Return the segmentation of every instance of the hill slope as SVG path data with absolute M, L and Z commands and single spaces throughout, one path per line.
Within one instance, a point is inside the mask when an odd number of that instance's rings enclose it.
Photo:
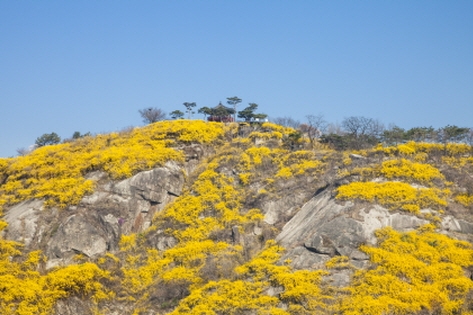
M 292 129 L 272 124 L 242 125 L 180 120 L 157 123 L 118 134 L 100 135 L 54 146 L 42 147 L 25 156 L 0 160 L 0 204 L 3 210 L 2 235 L 0 242 L 0 312 L 7 314 L 258 314 L 466 314 L 473 309 L 469 298 L 473 284 L 470 278 L 473 261 L 472 233 L 473 171 L 472 147 L 461 144 L 439 145 L 413 142 L 393 147 L 378 146 L 367 151 L 339 152 L 318 144 L 312 147 Z

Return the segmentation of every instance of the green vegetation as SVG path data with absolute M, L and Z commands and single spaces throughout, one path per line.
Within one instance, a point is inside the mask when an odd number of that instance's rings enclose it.
M 264 119 L 268 116 L 267 115 L 262 113 L 255 113 L 255 111 L 258 107 L 258 104 L 254 103 L 249 103 L 249 106 L 244 109 L 243 110 L 238 112 L 238 118 L 242 118 L 243 119 L 247 122 L 254 120 L 260 120 Z
M 97 258 L 82 257 L 80 263 L 47 271 L 43 269 L 46 257 L 39 251 L 28 252 L 21 244 L 0 237 L 0 314 L 50 314 L 58 300 L 76 296 L 91 303 L 96 314 L 106 314 L 110 303 L 122 303 L 131 314 L 144 314 L 152 304 L 165 314 L 472 314 L 470 294 L 473 283 L 465 274 L 465 268 L 473 267 L 473 250 L 472 245 L 436 232 L 440 218 L 451 207 L 467 212 L 473 207 L 473 191 L 467 191 L 456 183 L 471 183 L 469 175 L 473 170 L 472 148 L 467 144 L 410 142 L 389 146 L 379 145 L 361 150 L 365 140 L 372 142 L 371 134 L 354 129 L 348 146 L 357 146 L 360 150 L 339 152 L 319 143 L 313 118 L 310 137 L 291 128 L 271 123 L 256 126 L 185 120 L 161 121 L 125 132 L 94 136 L 86 135 L 69 142 L 41 147 L 24 156 L 0 160 L 0 210 L 32 198 L 44 199 L 48 207 L 66 208 L 79 202 L 83 196 L 93 192 L 98 184 L 86 176 L 95 171 L 105 172 L 113 182 L 173 161 L 184 165 L 183 145 L 197 143 L 212 147 L 211 152 L 188 177 L 188 182 L 182 194 L 156 214 L 150 227 L 140 233 L 121 236 L 120 249 Z M 309 186 L 313 192 L 330 182 L 329 177 L 342 183 L 332 191 L 338 202 L 351 201 L 377 203 L 393 211 L 404 211 L 420 216 L 432 222 L 414 231 L 403 233 L 386 228 L 377 231 L 377 246 L 363 246 L 359 249 L 370 257 L 369 268 L 357 268 L 344 256 L 334 256 L 321 270 L 293 270 L 290 260 L 282 261 L 285 250 L 273 240 L 281 227 L 265 224 L 263 213 L 253 203 L 254 199 L 273 200 L 287 187 Z M 325 279 L 343 268 L 355 272 L 347 288 L 333 288 Z M 176 245 L 160 251 L 149 245 L 149 239 L 157 233 L 175 240 Z M 374 128 L 377 122 L 353 119 L 355 125 L 361 121 Z M 235 108 L 241 100 L 229 98 Z M 240 242 L 228 230 L 242 235 Z M 6 229 L 6 223 L 0 220 L 0 230 Z M 420 211 L 429 208 L 428 216 Z
M 184 113 L 182 111 L 178 110 L 175 110 L 171 112 L 170 115 L 173 119 L 179 119 L 184 117 Z
M 41 147 L 47 145 L 52 145 L 60 143 L 61 139 L 55 132 L 53 132 L 49 134 L 44 134 L 41 136 L 37 138 L 35 142 L 36 146 Z

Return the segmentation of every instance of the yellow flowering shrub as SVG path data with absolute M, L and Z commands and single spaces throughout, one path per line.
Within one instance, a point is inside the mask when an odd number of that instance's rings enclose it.
M 281 140 L 283 136 L 282 133 L 276 131 L 272 132 L 264 132 L 254 131 L 247 137 L 252 140 L 258 139 L 262 139 L 267 140 L 274 139 Z
M 447 143 L 446 146 L 446 150 L 450 156 L 451 155 L 457 156 L 459 155 L 472 154 L 472 148 L 470 145 L 463 143 Z
M 267 314 L 272 314 L 289 315 L 290 313 L 276 309 L 280 299 L 263 294 L 263 289 L 260 283 L 254 283 L 247 281 L 238 280 L 234 281 L 226 280 L 222 280 L 217 282 L 212 281 L 200 288 L 192 291 L 190 295 L 182 300 L 174 311 L 169 314 L 173 315 L 182 314 L 209 315 L 225 314 L 234 315 L 241 314 L 245 311 L 254 311 L 258 314 L 263 314 L 263 310 Z
M 293 176 L 293 174 L 290 167 L 282 167 L 275 176 L 277 178 L 289 178 Z
M 274 153 L 269 148 L 265 147 L 251 147 L 244 151 L 240 156 L 239 168 L 244 171 L 249 171 L 254 168 L 262 164 L 263 160 L 266 159 L 270 160 Z
M 242 196 L 233 185 L 233 179 L 229 178 L 215 170 L 218 165 L 214 163 L 210 163 L 205 171 L 200 174 L 192 187 L 195 194 L 184 195 L 176 199 L 174 203 L 170 205 L 163 212 L 158 215 L 157 220 L 168 220 L 177 224 L 186 226 L 184 230 L 176 229 L 172 232 L 179 240 L 203 240 L 207 238 L 211 232 L 234 224 L 247 222 L 245 215 L 240 213 L 239 207 Z
M 292 177 L 301 175 L 316 176 L 322 170 L 326 164 L 318 157 L 314 151 L 304 150 L 293 151 L 277 148 L 272 149 L 262 146 L 260 147 L 250 147 L 241 152 L 232 151 L 232 155 L 237 163 L 236 167 L 240 182 L 244 185 L 249 185 L 256 181 L 260 181 L 264 178 L 267 183 L 274 179 L 287 179 Z M 220 162 L 225 160 L 222 158 Z M 225 161 L 228 162 L 228 157 Z
M 304 270 L 292 271 L 288 265 L 280 266 L 275 264 L 280 258 L 282 250 L 274 241 L 270 241 L 262 252 L 250 261 L 236 269 L 239 276 L 236 280 L 223 279 L 219 281 L 212 281 L 201 287 L 192 291 L 190 295 L 182 300 L 172 314 L 239 314 L 243 311 L 252 311 L 257 314 L 279 314 L 283 315 L 296 314 L 311 314 L 326 307 L 324 300 L 330 298 L 323 294 L 320 288 L 322 276 L 327 273 L 320 271 L 310 271 Z M 276 287 L 280 287 L 284 290 L 278 297 L 270 296 L 265 292 L 270 285 Z M 283 309 L 280 305 L 281 300 L 287 305 L 287 309 Z
M 413 158 L 415 162 L 422 163 L 426 161 L 428 157 L 428 154 L 424 152 L 420 152 L 420 153 L 415 154 Z
M 471 170 L 473 167 L 473 157 L 469 156 L 454 157 L 448 156 L 443 156 L 441 161 L 457 169 L 466 169 Z
M 428 164 L 415 163 L 405 159 L 401 159 L 399 160 L 391 160 L 383 162 L 381 168 L 380 172 L 385 178 L 390 179 L 413 180 L 420 183 L 425 184 L 429 184 L 435 179 L 445 179 L 438 169 Z
M 251 173 L 240 173 L 239 176 L 239 178 L 242 184 L 247 185 L 251 182 L 250 181 Z
M 400 154 L 405 155 L 411 155 L 416 153 L 416 149 L 415 144 L 414 142 L 410 142 L 406 144 L 401 144 L 397 146 L 397 149 Z
M 417 142 L 411 141 L 404 144 L 383 148 L 380 147 L 375 149 L 377 151 L 382 151 L 390 155 L 416 156 L 417 154 L 422 153 L 430 154 L 434 152 L 440 152 L 443 154 L 450 156 L 459 156 L 467 154 L 472 154 L 472 146 L 462 143 L 449 143 L 445 144 L 435 143 Z
M 349 263 L 349 257 L 347 256 L 335 256 L 325 263 L 325 266 L 329 269 L 341 269 L 350 268 L 354 267 Z
M 192 283 L 197 283 L 201 282 L 199 271 L 208 255 L 220 252 L 231 252 L 226 243 L 220 242 L 216 243 L 210 240 L 196 241 L 185 242 L 173 248 L 167 250 L 161 253 L 154 249 L 150 249 L 145 253 L 127 256 L 127 260 L 121 269 L 124 276 L 122 280 L 122 284 L 129 294 L 138 294 L 143 292 L 153 284 L 161 280 L 166 281 L 186 280 Z
M 310 175 L 314 176 L 317 172 L 321 170 L 324 165 L 324 163 L 317 159 L 314 152 L 305 150 L 299 150 L 301 151 L 289 152 L 285 152 L 285 154 L 277 158 L 279 166 L 279 171 L 275 175 L 276 178 L 289 178 L 293 176 L 302 175 Z
M 125 251 L 130 251 L 135 247 L 137 246 L 136 241 L 136 234 L 131 234 L 129 235 L 122 235 L 120 239 L 119 244 L 120 250 Z
M 283 134 L 289 134 L 294 132 L 295 130 L 292 128 L 283 126 L 268 122 L 266 122 L 262 124 L 262 128 L 265 129 L 279 132 Z
M 460 194 L 455 197 L 455 201 L 456 201 L 465 206 L 466 207 L 473 205 L 473 195 L 467 194 Z
M 340 303 L 337 307 L 340 313 L 350 315 L 412 314 L 427 310 L 431 314 L 459 314 L 467 311 L 464 307 L 468 293 L 473 287 L 473 281 L 466 277 L 462 268 L 473 265 L 473 249 L 469 243 L 452 239 L 445 235 L 436 233 L 432 224 L 415 231 L 403 233 L 397 232 L 389 227 L 379 230 L 376 234 L 380 244 L 376 247 L 364 246 L 360 248 L 370 256 L 370 260 L 373 264 L 372 268 L 357 271 L 349 288 L 350 295 L 341 299 Z
M 438 168 L 428 164 L 413 162 L 404 158 L 402 159 L 393 159 L 385 161 L 377 165 L 365 167 L 357 167 L 351 170 L 349 174 L 356 175 L 360 175 L 363 180 L 370 180 L 379 177 L 383 177 L 390 180 L 401 180 L 409 182 L 413 182 L 429 186 L 432 186 L 434 180 L 440 180 L 444 181 L 444 177 Z
M 371 167 L 357 167 L 348 172 L 349 175 L 359 175 L 364 180 L 369 180 L 381 176 L 380 171 L 380 167 L 378 164 L 377 166 Z
M 353 161 L 352 160 L 350 156 L 350 153 L 348 152 L 343 152 L 343 159 L 342 161 L 343 165 L 347 166 L 351 165 Z
M 83 178 L 89 171 L 102 170 L 106 172 L 114 179 L 119 179 L 129 177 L 140 171 L 147 170 L 157 166 L 162 166 L 169 160 L 183 162 L 183 153 L 173 148 L 173 144 L 184 143 L 212 143 L 223 138 L 224 133 L 223 124 L 198 121 L 179 120 L 159 122 L 121 134 L 113 133 L 91 137 L 85 137 L 71 142 L 50 146 L 40 147 L 27 155 L 9 159 L 0 159 L 0 174 L 6 177 L 6 181 L 0 186 L 1 203 L 14 204 L 30 198 L 45 198 L 47 206 L 54 206 L 65 207 L 71 204 L 77 204 L 84 195 L 92 192 L 94 188 L 94 182 Z
M 446 189 L 442 190 L 435 188 L 415 188 L 406 183 L 400 182 L 385 182 L 381 183 L 373 182 L 353 182 L 344 186 L 340 186 L 337 190 L 337 199 L 345 200 L 356 199 L 364 200 L 372 202 L 376 202 L 392 210 L 397 209 L 401 209 L 409 212 L 418 213 L 420 209 L 427 208 L 438 210 L 446 206 L 447 202 L 446 198 L 450 195 L 450 191 Z
M 175 120 L 173 121 L 166 121 L 155 123 L 150 125 L 151 133 L 166 133 L 166 138 L 174 138 L 171 136 L 177 135 L 177 140 L 180 141 L 190 143 L 211 143 L 223 137 L 225 132 L 224 129 L 224 124 L 216 122 L 207 122 L 199 120 Z
M 138 297 L 148 288 L 159 279 L 158 275 L 163 273 L 166 267 L 170 265 L 172 261 L 168 259 L 164 259 L 155 249 L 148 249 L 145 254 L 131 255 L 127 255 L 125 261 L 122 261 L 121 271 L 123 275 L 121 277 L 121 285 L 130 300 L 135 300 L 134 296 Z
M 109 274 L 91 263 L 72 265 L 54 270 L 44 275 L 37 271 L 39 264 L 45 259 L 40 251 L 34 251 L 23 257 L 20 244 L 0 238 L 0 314 L 30 315 L 44 315 L 51 314 L 53 307 L 58 299 L 65 298 L 73 295 L 91 298 L 95 303 L 113 296 L 111 292 L 106 291 L 100 281 L 109 278 Z M 12 257 L 17 258 L 12 261 Z

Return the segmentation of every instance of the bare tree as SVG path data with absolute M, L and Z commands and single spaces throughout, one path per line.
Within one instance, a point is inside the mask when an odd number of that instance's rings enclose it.
M 27 148 L 20 148 L 16 149 L 17 154 L 20 156 L 24 156 L 30 153 L 36 149 L 37 147 L 37 145 L 32 145 Z
M 320 138 L 325 131 L 328 125 L 327 122 L 322 114 L 317 114 L 319 115 L 308 115 L 306 116 L 307 122 L 307 124 L 301 124 L 300 127 L 301 131 L 307 135 L 311 144 L 314 144 L 315 140 L 316 139 Z
M 471 128 L 470 128 L 466 135 L 465 140 L 465 142 L 471 146 L 473 146 L 473 129 Z
M 277 117 L 273 119 L 272 120 L 273 123 L 284 126 L 289 127 L 296 129 L 298 129 L 301 124 L 300 121 L 299 121 L 287 116 L 283 117 Z
M 163 110 L 156 108 L 149 107 L 141 110 L 139 110 L 139 112 L 142 118 L 144 123 L 148 123 L 148 124 L 163 120 L 166 118 L 166 114 Z
M 365 147 L 371 146 L 379 142 L 382 134 L 384 130 L 383 124 L 377 120 L 361 116 L 350 116 L 352 117 L 345 118 L 342 122 L 342 126 L 343 130 L 347 133 L 350 138 L 350 142 L 349 147 L 356 149 L 361 149 Z

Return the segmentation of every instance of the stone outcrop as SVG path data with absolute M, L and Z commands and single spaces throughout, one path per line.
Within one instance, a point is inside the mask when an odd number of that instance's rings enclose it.
M 149 226 L 154 215 L 181 193 L 184 184 L 185 178 L 183 169 L 176 163 L 167 163 L 165 166 L 148 171 L 139 173 L 131 178 L 115 183 L 106 179 L 106 173 L 95 173 L 88 176 L 100 183 L 94 193 L 83 198 L 79 204 L 63 210 L 52 209 L 44 210 L 42 200 L 32 200 L 21 203 L 8 210 L 4 218 L 10 224 L 4 235 L 8 238 L 22 242 L 33 248 L 41 248 L 48 257 L 47 268 L 70 263 L 76 254 L 81 254 L 91 258 L 109 251 L 117 250 L 121 234 L 144 231 Z M 165 240 L 166 244 L 160 244 L 160 246 L 172 246 L 172 240 Z
M 38 233 L 38 226 L 41 219 L 43 208 L 43 201 L 39 200 L 30 200 L 20 203 L 9 209 L 3 219 L 10 224 L 5 234 L 7 238 L 23 243 L 27 246 L 31 244 L 36 236 L 42 233 Z
M 328 260 L 337 255 L 348 256 L 352 264 L 362 268 L 368 259 L 367 255 L 358 249 L 361 244 L 375 244 L 376 239 L 373 231 L 386 226 L 391 226 L 398 230 L 409 230 L 414 229 L 429 222 L 418 217 L 407 214 L 393 213 L 378 205 L 359 206 L 352 202 L 337 203 L 328 190 L 314 197 L 302 207 L 300 211 L 284 226 L 282 231 L 275 239 L 287 250 L 282 260 L 291 259 L 293 267 L 300 269 L 321 269 Z M 343 271 L 335 281 L 338 286 L 348 282 L 350 273 Z
M 393 212 L 381 206 L 367 203 L 357 204 L 353 202 L 337 202 L 330 191 L 326 190 L 310 199 L 301 209 L 284 227 L 276 239 L 287 251 L 281 260 L 291 259 L 293 267 L 297 269 L 321 269 L 328 260 L 337 255 L 349 257 L 351 264 L 357 267 L 364 267 L 368 260 L 367 255 L 359 250 L 361 244 L 375 245 L 377 240 L 374 232 L 379 229 L 388 226 L 400 231 L 407 231 L 415 229 L 430 222 L 422 218 L 408 213 Z M 443 232 L 459 238 L 467 239 L 473 232 L 473 224 L 464 220 L 460 220 L 450 216 L 443 216 L 441 224 Z M 332 280 L 334 284 L 342 286 L 348 283 L 351 272 L 347 270 L 340 270 Z M 422 212 L 431 212 L 428 208 Z

